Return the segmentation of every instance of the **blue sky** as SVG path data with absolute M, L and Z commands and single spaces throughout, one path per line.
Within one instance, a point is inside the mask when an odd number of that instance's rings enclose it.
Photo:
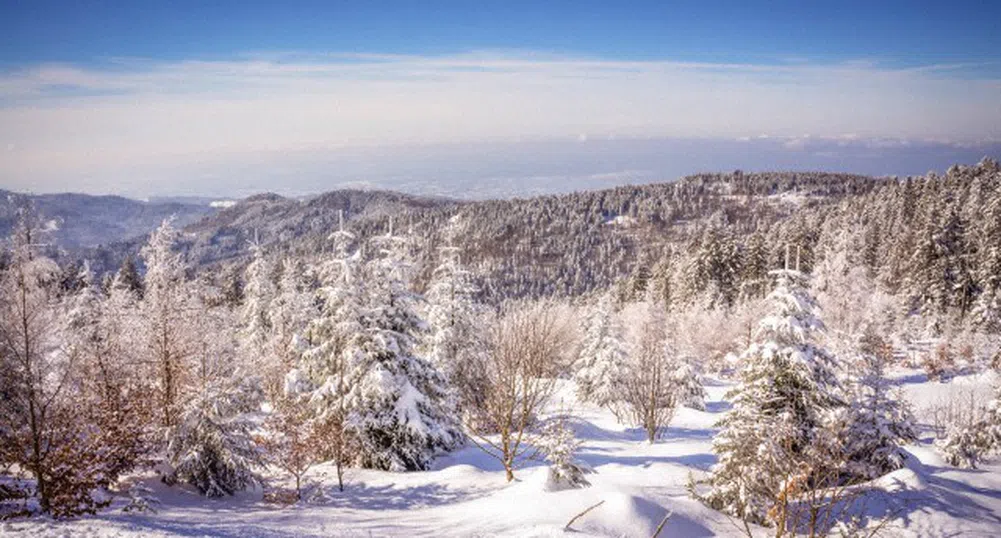
M 600 181 L 660 180 L 705 169 L 811 167 L 870 173 L 921 173 L 972 155 L 996 154 L 1001 134 L 1001 1 L 949 1 L 499 2 L 60 2 L 8 0 L 0 2 L 0 187 L 37 191 L 74 190 L 142 195 L 171 193 L 183 178 L 186 190 L 224 194 L 266 189 L 293 192 L 323 190 L 347 183 L 451 191 L 416 155 L 430 154 L 463 162 L 470 175 L 457 193 L 476 186 L 495 193 L 493 182 L 512 180 L 511 171 L 485 148 L 518 146 L 517 183 L 529 191 L 566 190 Z M 553 150 L 564 142 L 592 145 L 607 140 L 600 160 L 584 158 L 588 152 Z M 671 160 L 649 158 L 650 140 L 662 140 Z
M 7 65 L 37 62 L 87 62 L 104 57 L 131 56 L 168 59 L 229 56 L 252 51 L 291 50 L 414 54 L 455 53 L 468 50 L 513 48 L 631 59 L 671 59 L 725 62 L 793 58 L 831 61 L 856 58 L 875 58 L 908 64 L 975 63 L 997 64 L 1001 41 L 1001 3 L 994 1 L 852 1 L 824 2 L 775 0 L 612 2 L 604 1 L 402 2 L 314 1 L 307 2 L 213 1 L 137 2 L 5 0 L 0 11 L 0 56 Z

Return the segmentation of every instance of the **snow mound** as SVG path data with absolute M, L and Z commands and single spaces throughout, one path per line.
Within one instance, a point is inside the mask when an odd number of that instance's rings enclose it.
M 648 500 L 626 493 L 610 493 L 605 498 L 605 502 L 582 517 L 573 525 L 574 529 L 590 534 L 601 536 L 652 536 L 657 527 L 666 515 L 668 511 L 664 508 Z

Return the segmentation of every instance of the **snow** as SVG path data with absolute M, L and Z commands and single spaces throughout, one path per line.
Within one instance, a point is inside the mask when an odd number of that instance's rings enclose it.
M 306 502 L 284 508 L 264 503 L 260 489 L 221 499 L 207 499 L 187 486 L 167 487 L 150 475 L 138 477 L 161 502 L 156 513 L 122 513 L 128 499 L 126 486 L 110 508 L 97 516 L 62 523 L 44 518 L 8 522 L 0 527 L 0 536 L 96 537 L 229 536 L 254 537 L 303 536 L 497 536 L 540 537 L 568 535 L 563 526 L 574 516 L 596 503 L 605 502 L 573 523 L 576 536 L 649 536 L 668 512 L 672 514 L 660 536 L 741 536 L 741 532 L 729 518 L 689 498 L 685 486 L 690 472 L 699 474 L 715 461 L 710 449 L 715 423 L 730 406 L 722 397 L 733 385 L 728 381 L 707 377 L 707 411 L 680 408 L 662 440 L 650 446 L 641 430 L 619 425 L 608 411 L 593 405 L 576 404 L 572 383 L 561 382 L 550 411 L 576 407 L 575 417 L 567 422 L 583 443 L 576 457 L 592 466 L 597 473 L 587 475 L 592 487 L 546 492 L 547 466 L 540 460 L 515 471 L 516 481 L 506 484 L 501 464 L 471 445 L 437 459 L 429 471 L 404 473 L 351 469 L 347 476 L 346 492 L 337 492 L 334 467 L 324 464 L 310 471 L 306 480 L 321 483 L 329 499 L 315 504 Z M 1001 536 L 1001 465 L 996 461 L 975 471 L 947 466 L 933 448 L 927 428 L 918 443 L 907 446 L 906 466 L 876 480 L 877 491 L 863 507 L 866 514 L 877 518 L 891 515 L 888 536 Z M 893 370 L 889 376 L 918 410 L 953 393 L 996 382 L 993 373 L 958 377 L 946 383 L 930 382 L 918 370 Z M 770 530 L 755 528 L 756 533 L 768 537 Z
M 210 207 L 224 209 L 229 208 L 235 206 L 238 202 L 234 200 L 217 200 L 215 201 L 211 201 L 209 204 Z
M 634 226 L 638 223 L 634 217 L 626 215 L 618 215 L 608 219 L 605 222 L 606 225 L 626 227 L 626 228 Z

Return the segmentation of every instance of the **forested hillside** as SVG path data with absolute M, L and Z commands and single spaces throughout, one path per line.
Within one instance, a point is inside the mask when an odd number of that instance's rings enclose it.
M 14 193 L 0 189 L 0 235 L 8 236 L 16 225 L 18 208 L 27 201 L 31 202 L 46 219 L 45 225 L 49 231 L 49 241 L 60 247 L 75 250 L 109 244 L 147 235 L 166 218 L 174 216 L 179 224 L 187 224 L 215 211 L 207 204 L 180 203 L 171 201 L 157 202 L 143 202 L 118 196 L 93 196 L 73 193 L 34 195 Z
M 234 275 L 247 263 L 250 243 L 255 239 L 275 255 L 310 256 L 325 252 L 341 211 L 349 229 L 363 239 L 383 234 L 393 219 L 398 232 L 412 232 L 415 258 L 421 271 L 416 284 L 422 288 L 439 259 L 439 248 L 451 243 L 474 272 L 484 300 L 494 302 L 513 297 L 578 296 L 604 289 L 629 277 L 641 289 L 648 278 L 663 281 L 673 300 L 730 304 L 744 295 L 759 293 L 766 272 L 782 265 L 786 244 L 798 248 L 801 266 L 807 270 L 840 242 L 849 240 L 854 262 L 865 268 L 889 293 L 906 295 L 912 308 L 939 316 L 951 311 L 963 317 L 970 313 L 987 323 L 996 293 L 999 189 L 996 162 L 987 159 L 975 166 L 955 166 L 943 175 L 905 178 L 880 178 L 826 173 L 753 173 L 703 174 L 668 183 L 531 198 L 464 203 L 374 191 L 336 191 L 301 202 L 270 194 L 252 197 L 186 227 L 182 242 L 193 265 L 223 266 L 223 273 Z M 137 242 L 86 253 L 97 269 L 116 270 L 126 252 L 135 251 Z

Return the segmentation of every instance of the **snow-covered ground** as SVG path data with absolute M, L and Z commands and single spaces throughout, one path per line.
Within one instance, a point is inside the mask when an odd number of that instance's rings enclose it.
M 310 479 L 321 482 L 329 497 L 326 501 L 283 508 L 263 502 L 259 490 L 220 500 L 206 499 L 190 489 L 165 487 L 153 477 L 144 478 L 162 503 L 157 514 L 123 514 L 124 498 L 99 515 L 67 522 L 38 519 L 0 524 L 0 536 L 227 536 L 238 537 L 317 536 L 563 536 L 565 523 L 587 507 L 605 501 L 572 525 L 583 536 L 650 536 L 668 511 L 672 512 L 661 537 L 741 536 L 733 521 L 689 498 L 685 489 L 689 474 L 705 470 L 715 461 L 710 449 L 714 423 L 728 407 L 723 397 L 729 385 L 710 380 L 707 412 L 680 409 L 664 439 L 650 446 L 641 431 L 618 425 L 609 412 L 589 406 L 580 406 L 572 426 L 584 443 L 579 457 L 597 469 L 590 488 L 556 492 L 546 491 L 546 467 L 539 461 L 516 471 L 517 481 L 507 484 L 501 464 L 471 446 L 439 459 L 431 472 L 398 473 L 358 470 L 349 471 L 346 492 L 337 492 L 334 469 L 321 465 L 310 472 Z M 892 515 L 885 536 L 1001 536 L 1001 464 L 972 471 L 950 468 L 935 454 L 928 429 L 922 441 L 906 448 L 913 456 L 906 467 L 877 480 L 879 490 L 864 507 L 875 518 Z M 915 406 L 922 423 L 928 422 L 931 409 L 956 395 L 985 390 L 996 380 L 992 373 L 959 378 L 947 383 L 928 382 L 918 371 L 900 371 L 893 378 Z M 565 386 L 552 405 L 571 404 L 572 392 Z

